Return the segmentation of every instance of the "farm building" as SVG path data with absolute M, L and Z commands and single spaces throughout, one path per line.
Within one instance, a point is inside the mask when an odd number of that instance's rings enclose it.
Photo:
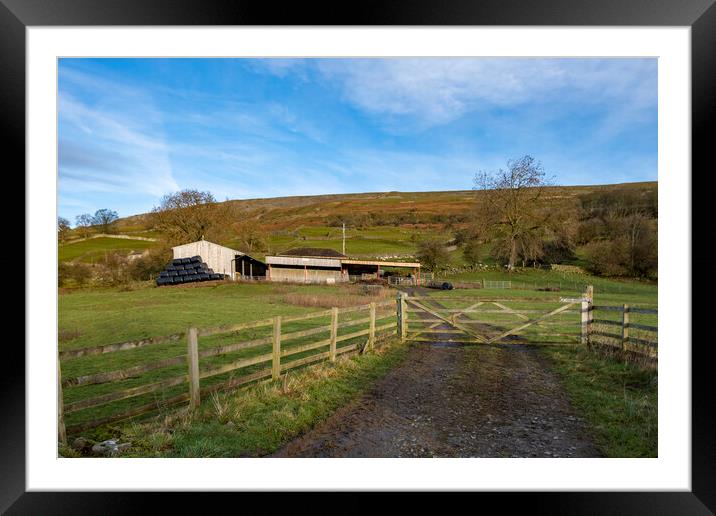
M 231 279 L 244 278 L 252 278 L 258 276 L 265 276 L 267 268 L 266 264 L 242 252 L 204 240 L 202 240 L 177 246 L 172 248 L 174 258 L 190 258 L 198 255 L 215 273 L 228 275 Z
M 268 266 L 267 279 L 271 281 L 288 281 L 312 283 L 333 283 L 346 282 L 359 278 L 380 278 L 387 268 L 408 269 L 419 278 L 420 272 L 420 263 L 414 262 L 393 262 L 369 260 L 356 260 L 332 249 L 312 248 L 296 248 L 277 255 L 265 257 Z

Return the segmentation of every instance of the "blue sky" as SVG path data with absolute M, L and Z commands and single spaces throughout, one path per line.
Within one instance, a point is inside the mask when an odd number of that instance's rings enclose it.
M 657 59 L 392 58 L 388 59 L 61 59 L 59 66 L 58 160 L 59 164 L 59 214 L 74 223 L 76 215 L 107 207 L 124 216 L 150 211 L 165 194 L 188 188 L 211 191 L 218 200 L 248 198 L 376 191 L 420 191 L 470 189 L 476 171 L 504 168 L 508 159 L 528 154 L 541 161 L 546 172 L 565 185 L 657 180 Z

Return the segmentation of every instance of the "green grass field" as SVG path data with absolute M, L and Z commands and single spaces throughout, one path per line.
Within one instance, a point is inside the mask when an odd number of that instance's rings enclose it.
M 104 260 L 107 253 L 116 252 L 120 252 L 124 254 L 128 254 L 132 252 L 141 252 L 152 247 L 156 246 L 156 242 L 140 240 L 133 240 L 105 237 L 100 237 L 86 240 L 79 242 L 73 242 L 59 245 L 58 250 L 58 258 L 59 262 L 76 261 L 87 263 L 96 263 Z
M 439 231 L 435 229 L 428 229 L 405 226 L 375 226 L 363 228 L 346 228 L 346 255 L 364 258 L 389 255 L 412 256 L 417 252 L 417 243 L 421 238 L 440 235 Z M 318 247 L 342 251 L 342 232 L 341 228 L 323 226 L 304 226 L 292 232 L 278 231 L 271 234 L 269 241 L 271 252 L 281 252 L 294 247 Z

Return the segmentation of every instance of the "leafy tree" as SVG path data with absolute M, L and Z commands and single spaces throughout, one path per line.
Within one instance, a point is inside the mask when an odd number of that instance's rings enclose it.
M 268 247 L 268 241 L 265 232 L 252 221 L 248 222 L 238 222 L 233 225 L 233 228 L 237 236 L 239 243 L 239 250 L 249 254 L 255 252 L 265 252 Z
M 418 243 L 418 251 L 416 256 L 423 267 L 433 272 L 437 271 L 444 267 L 449 262 L 449 255 L 444 243 L 436 239 L 428 239 Z
M 92 218 L 92 224 L 99 227 L 102 233 L 109 233 L 113 227 L 114 223 L 118 218 L 117 212 L 104 208 L 103 209 L 97 210 Z
M 540 211 L 538 201 L 542 195 L 544 187 L 550 184 L 540 163 L 530 156 L 526 155 L 521 158 L 507 161 L 507 170 L 501 169 L 495 172 L 479 171 L 474 178 L 475 189 L 482 191 L 477 216 L 490 230 L 494 238 L 502 242 L 501 248 L 507 248 L 507 263 L 509 270 L 513 269 L 518 259 L 519 247 L 526 249 L 533 241 L 536 231 L 544 227 L 547 221 L 547 213 Z
M 609 276 L 617 276 L 656 277 L 658 267 L 657 246 L 657 211 L 656 191 L 644 191 L 631 188 L 619 188 L 617 189 L 601 190 L 581 196 L 581 220 L 576 239 L 580 243 L 585 244 L 585 254 L 588 269 L 597 274 Z
M 481 260 L 482 256 L 482 245 L 479 240 L 479 239 L 475 237 L 471 237 L 466 240 L 463 245 L 463 256 L 466 262 L 470 265 L 474 265 L 478 264 Z

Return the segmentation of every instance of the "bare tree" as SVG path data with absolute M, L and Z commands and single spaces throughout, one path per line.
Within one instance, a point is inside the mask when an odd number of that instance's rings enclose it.
M 91 233 L 91 227 L 93 223 L 93 219 L 92 215 L 87 213 L 76 216 L 76 226 L 81 237 L 84 238 L 88 237 Z
M 62 217 L 58 217 L 58 239 L 62 242 L 66 240 L 69 233 L 71 229 L 69 220 Z
M 204 192 L 188 189 L 163 196 L 159 206 L 153 209 L 152 214 L 154 225 L 166 234 L 168 241 L 173 244 L 190 242 L 202 239 L 220 239 L 226 232 L 229 225 L 229 209 L 227 203 L 218 203 L 209 191 Z
M 547 220 L 546 214 L 539 209 L 538 201 L 542 195 L 544 187 L 551 184 L 551 180 L 547 178 L 541 164 L 528 155 L 507 162 L 507 170 L 501 169 L 495 172 L 480 171 L 474 176 L 475 189 L 482 191 L 477 216 L 491 231 L 496 238 L 503 240 L 508 250 L 508 269 L 513 270 L 518 257 L 518 248 L 521 242 L 526 244 L 533 237 L 533 233 L 544 226 Z M 532 251 L 536 249 L 531 242 Z
M 92 218 L 92 224 L 99 227 L 102 233 L 109 233 L 111 230 L 114 223 L 118 218 L 117 212 L 104 208 L 103 209 L 97 210 Z

